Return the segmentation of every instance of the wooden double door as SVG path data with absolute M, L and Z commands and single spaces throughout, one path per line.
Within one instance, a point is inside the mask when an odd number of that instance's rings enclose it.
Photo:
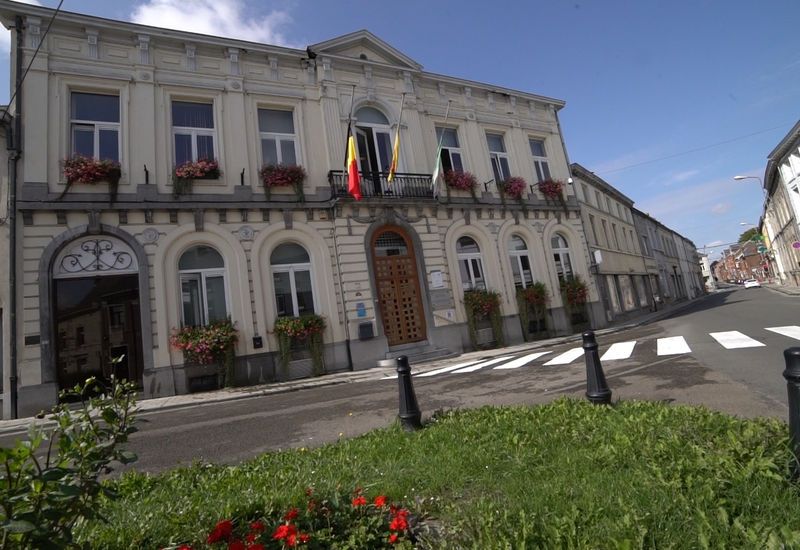
M 372 253 L 379 306 L 384 330 L 389 346 L 393 346 L 426 340 L 426 325 L 416 261 L 412 242 L 404 230 L 396 226 L 386 226 L 375 232 L 372 241 Z

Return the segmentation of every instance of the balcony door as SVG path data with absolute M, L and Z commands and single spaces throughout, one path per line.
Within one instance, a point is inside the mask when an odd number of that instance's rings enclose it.
M 355 129 L 360 169 L 365 180 L 372 183 L 374 195 L 380 195 L 384 194 L 383 178 L 387 175 L 391 162 L 392 150 L 389 122 L 385 115 L 373 107 L 363 107 L 356 112 L 357 124 Z

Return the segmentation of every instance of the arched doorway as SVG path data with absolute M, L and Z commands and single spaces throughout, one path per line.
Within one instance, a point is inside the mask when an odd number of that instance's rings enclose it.
M 52 266 L 53 296 L 52 304 L 55 335 L 54 355 L 59 389 L 69 388 L 91 376 L 106 380 L 112 374 L 142 385 L 143 363 L 139 287 L 139 266 L 136 254 L 124 241 L 108 235 L 93 235 L 79 238 L 67 244 L 57 256 Z
M 377 294 L 384 331 L 389 346 L 393 346 L 426 340 L 426 324 L 415 255 L 411 238 L 398 226 L 384 226 L 373 235 L 371 244 Z

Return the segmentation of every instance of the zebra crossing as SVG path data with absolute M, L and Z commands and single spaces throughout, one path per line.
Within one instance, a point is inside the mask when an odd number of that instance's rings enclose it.
M 497 357 L 477 359 L 413 375 L 420 378 L 430 377 L 447 374 L 462 374 L 485 370 L 512 370 L 539 364 L 544 367 L 570 365 L 584 356 L 584 349 L 578 345 L 552 357 L 553 351 L 537 351 L 520 356 L 508 355 Z M 765 347 L 764 343 L 739 331 L 708 332 L 710 339 L 728 350 Z M 613 343 L 600 358 L 602 362 L 619 361 L 631 358 L 636 350 L 653 344 L 651 340 L 641 342 L 635 340 Z M 688 354 L 693 351 L 683 336 L 671 336 L 656 339 L 656 356 L 674 356 Z M 800 326 L 781 326 L 779 327 L 764 327 L 766 331 L 800 341 Z M 395 374 L 382 379 L 397 379 Z

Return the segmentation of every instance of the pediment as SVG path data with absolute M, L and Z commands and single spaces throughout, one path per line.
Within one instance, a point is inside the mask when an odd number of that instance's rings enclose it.
M 423 69 L 420 64 L 366 30 L 361 30 L 323 42 L 309 46 L 312 51 L 318 55 L 329 54 L 359 60 L 366 60 L 416 71 Z

